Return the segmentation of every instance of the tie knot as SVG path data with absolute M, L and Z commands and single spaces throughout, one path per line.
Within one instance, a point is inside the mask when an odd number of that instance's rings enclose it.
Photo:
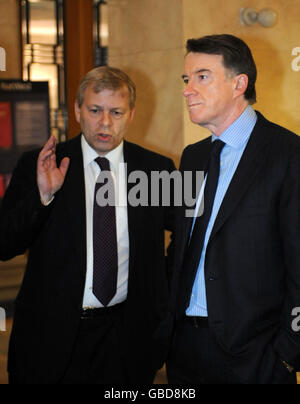
M 217 140 L 213 142 L 212 149 L 212 154 L 216 155 L 216 156 L 221 154 L 221 152 L 223 149 L 225 145 L 225 143 L 224 142 L 220 140 Z
M 104 158 L 102 158 L 98 157 L 95 161 L 99 166 L 102 172 L 103 171 L 110 171 L 110 163 L 108 159 Z

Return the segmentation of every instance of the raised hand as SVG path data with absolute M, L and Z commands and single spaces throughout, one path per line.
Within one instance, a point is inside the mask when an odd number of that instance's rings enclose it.
M 64 182 L 69 165 L 70 161 L 67 157 L 63 159 L 59 168 L 57 167 L 56 158 L 56 140 L 54 136 L 51 136 L 39 155 L 37 166 L 37 182 L 39 190 L 42 203 L 46 204 L 51 201 L 52 198 L 58 190 L 60 190 Z

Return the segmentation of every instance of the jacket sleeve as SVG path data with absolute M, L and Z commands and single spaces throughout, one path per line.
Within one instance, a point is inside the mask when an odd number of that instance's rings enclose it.
M 0 214 L 0 260 L 5 261 L 13 258 L 18 255 L 24 254 L 31 245 L 48 216 L 51 210 L 51 205 L 45 208 L 41 203 L 36 178 L 36 169 L 38 153 L 28 153 L 23 155 L 14 171 L 12 178 L 1 205 Z
M 300 145 L 298 141 L 296 146 L 293 150 L 288 169 L 281 194 L 281 199 L 279 208 L 281 236 L 286 269 L 285 286 L 286 292 L 282 317 L 282 326 L 275 341 L 274 347 L 279 356 L 288 363 L 298 369 L 300 369 L 300 319 L 298 316 L 298 322 L 296 316 L 300 314 Z
M 171 215 L 172 231 L 169 245 L 167 251 L 167 269 L 169 282 L 170 286 L 172 284 L 174 268 L 175 264 L 175 245 L 176 233 L 178 233 L 178 229 L 176 228 L 178 225 L 178 218 L 182 210 L 183 206 L 176 206 L 173 200 Z M 190 149 L 188 146 L 184 151 L 180 163 L 179 172 L 183 178 L 184 169 L 185 165 L 185 158 L 187 154 L 186 152 Z M 182 189 L 175 191 L 176 192 L 181 192 L 181 200 L 184 204 L 184 184 L 182 180 Z M 173 167 L 174 165 L 174 170 L 177 170 L 174 164 L 172 160 Z
M 173 233 L 174 229 L 174 188 L 171 187 L 170 194 L 170 206 L 167 207 L 165 211 L 165 229 Z M 176 168 L 174 162 L 170 159 L 168 163 L 168 167 L 167 171 L 171 174 L 176 171 Z

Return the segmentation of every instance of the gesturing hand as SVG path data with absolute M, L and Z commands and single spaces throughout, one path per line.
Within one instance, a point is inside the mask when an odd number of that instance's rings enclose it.
M 41 200 L 43 204 L 47 204 L 52 198 L 58 190 L 60 190 L 64 182 L 69 165 L 70 161 L 67 157 L 63 159 L 59 168 L 57 167 L 56 158 L 56 141 L 55 137 L 51 136 L 39 155 L 37 166 L 37 182 L 40 194 Z

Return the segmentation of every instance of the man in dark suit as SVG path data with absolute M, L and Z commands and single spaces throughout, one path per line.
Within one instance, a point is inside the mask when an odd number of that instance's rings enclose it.
M 300 365 L 300 340 L 299 327 L 295 326 L 300 300 L 300 137 L 268 121 L 250 106 L 256 102 L 255 84 L 257 73 L 251 51 L 243 41 L 231 35 L 216 35 L 188 41 L 183 80 L 186 86 L 184 93 L 192 122 L 209 129 L 213 136 L 185 149 L 182 158 L 180 171 L 205 171 L 205 181 L 198 196 L 194 219 L 187 219 L 184 208 L 177 209 L 175 235 L 170 251 L 173 255 L 173 275 L 169 313 L 160 327 L 160 336 L 169 337 L 172 323 L 176 324 L 167 364 L 169 383 L 219 384 L 242 383 L 296 383 L 296 371 Z
M 56 147 L 55 139 L 51 137 L 42 151 L 27 153 L 19 161 L 2 204 L 0 218 L 0 259 L 7 260 L 29 249 L 28 263 L 23 282 L 15 304 L 15 314 L 9 350 L 8 369 L 11 383 L 79 384 L 152 383 L 159 360 L 154 349 L 153 334 L 167 307 L 168 295 L 168 283 L 165 265 L 164 240 L 164 229 L 172 230 L 172 210 L 168 207 L 130 204 L 130 194 L 134 189 L 134 182 L 129 180 L 132 173 L 141 172 L 150 177 L 153 171 L 172 171 L 176 168 L 171 160 L 125 141 L 124 137 L 134 116 L 135 86 L 129 77 L 120 70 L 108 67 L 100 67 L 89 72 L 81 82 L 75 107 L 76 117 L 82 128 L 82 135 Z M 109 202 L 101 205 L 101 198 Z

